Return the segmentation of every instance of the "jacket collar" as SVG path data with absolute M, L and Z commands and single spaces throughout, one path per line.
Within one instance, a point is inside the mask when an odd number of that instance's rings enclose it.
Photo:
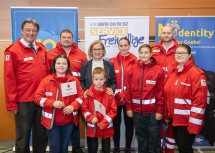
M 58 42 L 56 47 L 57 47 L 58 50 L 65 54 L 66 53 L 62 46 L 60 42 Z M 76 44 L 74 42 L 71 47 L 70 53 L 73 52 L 75 52 L 77 49 L 78 48 Z

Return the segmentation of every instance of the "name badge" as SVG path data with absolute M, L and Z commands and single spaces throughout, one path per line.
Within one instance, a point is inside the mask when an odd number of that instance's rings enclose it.
M 156 81 L 152 80 L 146 80 L 146 84 L 156 84 Z
M 181 82 L 181 85 L 187 86 L 191 86 L 192 85 L 184 82 Z
M 81 63 L 81 61 L 79 60 L 74 60 L 72 61 Z
M 115 73 L 119 73 L 119 70 L 115 70 Z
M 28 61 L 33 60 L 33 57 L 28 57 L 24 58 L 24 61 Z
M 54 94 L 51 92 L 45 92 L 45 95 L 48 96 L 52 96 Z
M 72 95 L 77 94 L 76 81 L 71 81 L 73 82 L 63 83 L 61 85 L 62 97 L 64 97 Z
M 154 50 L 151 52 L 160 52 L 160 50 Z
M 95 111 L 97 111 L 101 113 L 105 118 L 106 115 L 106 110 L 105 106 L 98 101 L 96 100 L 94 100 Z

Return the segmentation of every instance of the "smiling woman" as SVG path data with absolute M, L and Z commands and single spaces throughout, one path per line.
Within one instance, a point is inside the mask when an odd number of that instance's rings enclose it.
M 195 135 L 200 133 L 204 122 L 204 114 L 207 102 L 207 92 L 208 92 L 205 75 L 203 71 L 195 65 L 193 59 L 191 55 L 191 49 L 188 45 L 184 44 L 179 44 L 176 48 L 175 55 L 175 59 L 178 65 L 175 67 L 169 76 L 166 83 L 164 87 L 164 91 L 166 96 L 168 116 L 169 117 L 173 127 L 172 128 L 175 139 L 179 149 L 179 153 L 187 152 L 188 153 L 193 153 L 192 145 L 194 141 Z
M 88 50 L 88 55 L 91 60 L 82 64 L 81 75 L 80 81 L 81 81 L 82 88 L 86 91 L 92 84 L 92 73 L 95 67 L 101 67 L 105 69 L 106 73 L 106 81 L 107 91 L 109 94 L 113 94 L 113 91 L 114 93 L 116 87 L 115 82 L 115 75 L 114 68 L 113 64 L 103 59 L 106 53 L 104 45 L 101 41 L 97 40 L 93 42 L 92 42 Z

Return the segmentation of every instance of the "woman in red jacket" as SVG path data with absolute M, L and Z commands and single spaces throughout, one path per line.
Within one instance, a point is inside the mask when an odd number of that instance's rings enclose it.
M 124 114 L 125 132 L 125 153 L 130 153 L 131 151 L 131 145 L 133 137 L 133 120 L 126 115 L 125 100 L 125 95 L 124 91 L 126 87 L 125 85 L 125 81 L 127 74 L 128 67 L 129 67 L 135 63 L 137 58 L 136 57 L 136 56 L 129 52 L 130 46 L 130 42 L 128 38 L 127 37 L 123 37 L 119 40 L 118 45 L 119 51 L 118 55 L 110 60 L 114 65 L 114 67 L 116 78 L 116 83 L 115 98 L 117 105 L 117 115 L 113 122 L 114 126 L 114 130 L 115 132 L 113 137 L 114 141 L 114 149 L 113 153 L 119 153 L 120 151 L 120 134 L 122 115 L 121 116 L 122 109 Z
M 35 97 L 35 103 L 42 107 L 41 123 L 47 130 L 47 134 L 49 142 L 50 148 L 50 153 L 68 153 L 68 145 L 73 128 L 75 123 L 77 125 L 78 120 L 73 117 L 75 112 L 81 107 L 83 100 L 83 91 L 78 79 L 71 75 L 70 67 L 70 63 L 66 55 L 59 54 L 61 55 L 56 56 L 51 67 L 51 74 L 42 80 L 36 92 Z
M 82 113 L 87 122 L 86 129 L 87 138 L 88 152 L 91 153 L 97 153 L 98 149 L 98 138 L 102 138 L 102 149 L 103 153 L 110 153 L 110 137 L 112 137 L 114 133 L 113 124 L 113 120 L 116 115 L 117 109 L 116 103 L 113 95 L 108 95 L 107 90 L 105 83 L 106 79 L 106 74 L 104 69 L 100 67 L 96 67 L 93 71 L 92 77 L 93 83 L 90 88 L 86 91 L 87 98 L 83 100 L 85 101 L 84 102 L 82 106 Z
M 173 132 L 177 145 L 178 145 L 179 153 L 193 153 L 192 143 L 193 145 L 195 135 L 200 133 L 203 123 L 205 109 L 207 101 L 207 88 L 205 75 L 203 71 L 195 65 L 193 59 L 191 55 L 191 48 L 185 44 L 181 44 L 177 46 L 175 53 L 175 59 L 178 65 L 169 76 L 165 85 L 164 90 L 166 95 L 168 115 L 173 126 Z
M 155 153 L 160 153 L 160 145 L 161 147 L 160 134 L 161 120 L 163 116 L 164 112 L 165 104 L 163 91 L 164 79 L 164 71 L 161 66 L 157 64 L 155 59 L 151 57 L 152 55 L 152 48 L 148 44 L 144 44 L 139 47 L 139 60 L 133 65 L 129 68 L 127 77 L 126 82 L 125 99 L 126 103 L 126 108 L 128 117 L 133 117 L 134 124 L 135 130 L 135 134 L 137 138 L 138 146 L 138 153 L 146 153 L 150 152 Z

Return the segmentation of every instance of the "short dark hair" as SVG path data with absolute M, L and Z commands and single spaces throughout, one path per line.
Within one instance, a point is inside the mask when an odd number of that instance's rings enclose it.
M 30 23 L 34 24 L 37 28 L 37 32 L 38 32 L 40 28 L 38 22 L 36 20 L 29 18 L 30 19 L 25 19 L 22 23 L 21 28 L 23 31 L 24 26 L 26 23 Z
M 140 46 L 138 50 L 140 52 L 141 49 L 143 48 L 147 48 L 151 51 L 149 52 L 152 53 L 152 47 L 148 44 L 144 44 Z
M 62 33 L 70 33 L 72 36 L 73 38 L 73 34 L 72 31 L 68 29 L 65 29 L 61 31 L 60 36 L 61 38 Z
M 70 62 L 67 56 L 62 54 L 60 54 L 56 56 L 53 61 L 50 69 L 50 74 L 52 74 L 56 72 L 55 67 L 56 62 L 58 58 L 63 58 L 67 60 L 68 68 L 66 73 L 68 73 L 72 75 L 72 73 L 70 67 Z
M 119 46 L 119 42 L 122 40 L 126 40 L 128 43 L 130 47 L 130 41 L 127 37 L 123 37 L 119 39 L 118 44 Z
M 179 44 L 176 48 L 175 50 L 180 47 L 181 47 L 187 50 L 189 55 L 190 53 L 191 55 L 191 49 L 189 45 L 185 44 Z

